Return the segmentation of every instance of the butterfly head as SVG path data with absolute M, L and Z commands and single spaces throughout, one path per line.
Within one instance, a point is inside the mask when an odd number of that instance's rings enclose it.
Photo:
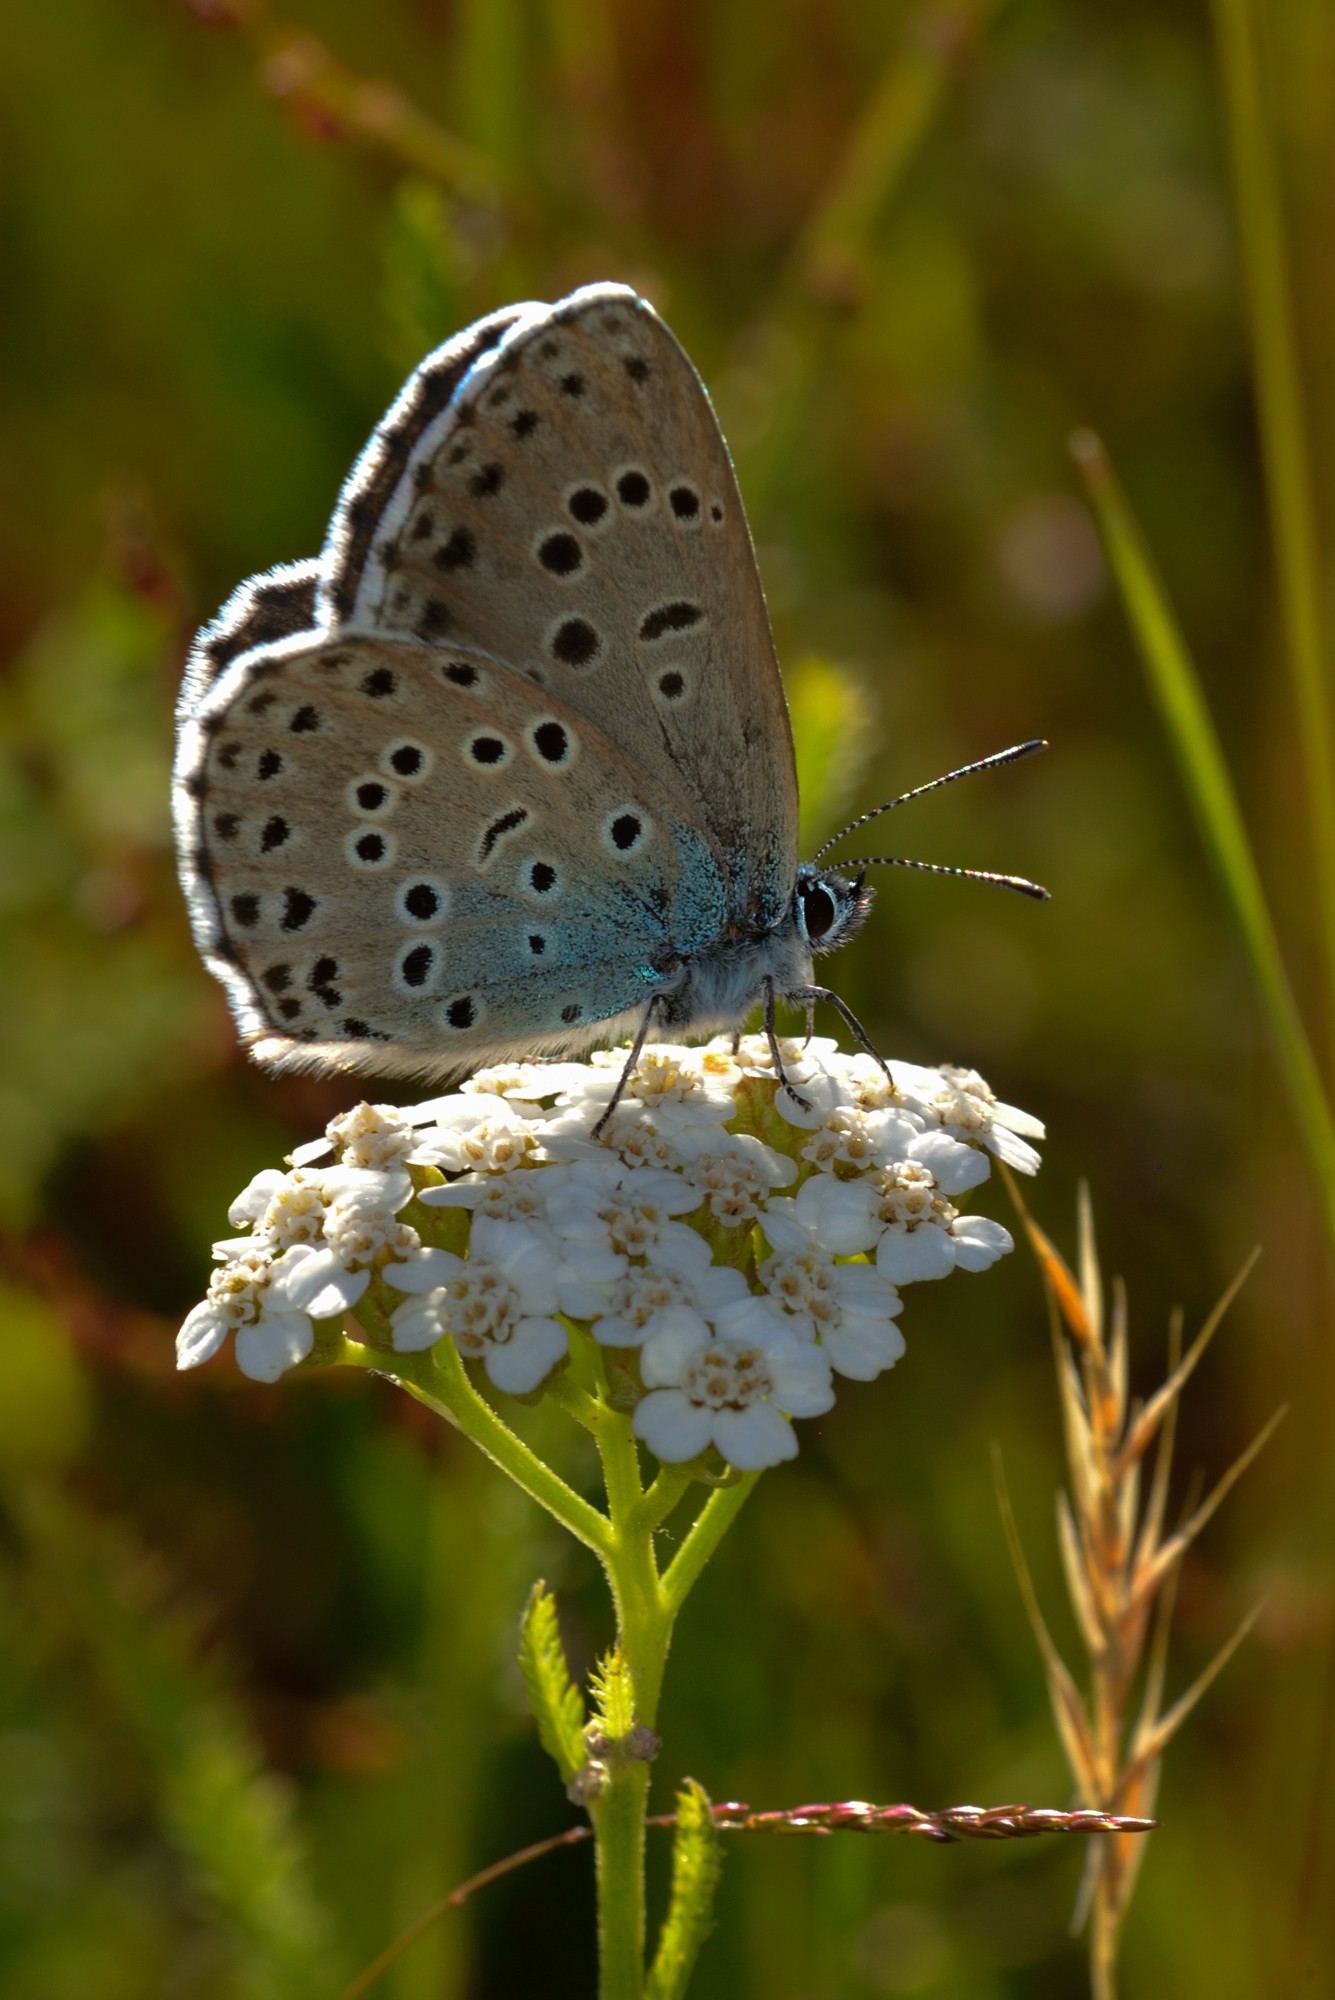
M 875 893 L 864 885 L 864 875 L 861 871 L 851 879 L 830 868 L 822 868 L 813 863 L 803 863 L 798 866 L 793 905 L 793 916 L 799 934 L 813 953 L 823 953 L 845 942 L 856 933 L 868 915 Z

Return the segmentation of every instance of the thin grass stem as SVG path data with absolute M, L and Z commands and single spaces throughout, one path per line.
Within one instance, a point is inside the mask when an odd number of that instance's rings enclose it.
M 1078 431 L 1070 445 L 1093 503 L 1108 556 L 1207 849 L 1217 869 L 1248 958 L 1292 1112 L 1311 1171 L 1327 1240 L 1335 1252 L 1335 1127 L 1322 1079 L 1293 994 L 1247 832 L 1195 666 L 1165 591 L 1102 442 L 1090 431 Z
M 1335 1037 L 1335 737 L 1320 585 L 1320 561 L 1279 179 L 1272 150 L 1257 0 L 1214 0 L 1213 10 L 1234 179 L 1261 446 L 1274 547 L 1281 619 L 1299 723 L 1299 741 L 1304 765 L 1330 1027 Z

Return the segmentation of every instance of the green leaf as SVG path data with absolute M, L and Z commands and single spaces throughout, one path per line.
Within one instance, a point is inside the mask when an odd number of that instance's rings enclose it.
M 43 1178 L 65 1148 L 121 1117 L 144 1117 L 148 1103 L 187 1069 L 203 1017 L 201 983 L 180 952 L 178 916 L 165 923 L 153 899 L 169 841 L 170 718 L 163 691 L 176 643 L 170 613 L 100 571 L 63 592 L 67 600 L 8 667 L 0 697 L 0 1044 L 6 1055 L 0 1070 L 0 1220 L 7 1229 L 28 1227 Z
M 625 1656 L 617 1646 L 599 1661 L 590 1678 L 591 1689 L 600 1729 L 605 1736 L 618 1743 L 628 1736 L 635 1725 L 633 1680 Z
M 677 1796 L 677 1825 L 673 1853 L 673 1876 L 669 1907 L 645 1990 L 645 2000 L 677 2000 L 684 1995 L 700 1949 L 711 1927 L 714 1898 L 721 1870 L 718 1835 L 708 1796 L 696 1781 L 687 1778 Z
M 144 1549 L 53 1488 L 29 1489 L 14 1513 L 27 1547 L 29 1612 L 52 1654 L 77 1666 L 88 1700 L 103 1703 L 115 1722 L 115 1740 L 132 1753 L 150 1782 L 162 1828 L 206 1905 L 231 1964 L 228 1991 L 242 2000 L 321 2000 L 333 1990 L 328 1916 L 314 1892 L 309 1861 L 288 1785 L 268 1767 L 216 1651 L 204 1645 L 198 1623 L 170 1602 L 168 1582 Z
M 829 659 L 813 655 L 801 659 L 784 673 L 796 748 L 802 815 L 802 852 L 813 851 L 817 833 L 827 833 L 850 811 L 850 802 L 877 746 L 874 714 L 865 690 L 848 671 Z
M 564 1782 L 568 1782 L 586 1761 L 583 1735 L 585 1712 L 582 1696 L 571 1679 L 557 1623 L 555 1600 L 541 1580 L 534 1584 L 521 1621 L 519 1662 L 543 1747 L 557 1764 Z

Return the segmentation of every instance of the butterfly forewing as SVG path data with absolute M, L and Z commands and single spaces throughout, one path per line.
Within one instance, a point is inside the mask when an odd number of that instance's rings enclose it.
M 595 287 L 556 308 L 514 308 L 474 327 L 422 366 L 377 432 L 344 491 L 322 561 L 251 580 L 198 641 L 184 691 L 178 759 L 177 824 L 197 938 L 263 1061 L 446 1076 L 502 1054 L 588 1044 L 599 1022 L 638 1020 L 655 988 L 681 959 L 716 944 L 731 925 L 763 929 L 788 905 L 795 867 L 796 789 L 787 716 L 750 542 L 727 452 L 695 370 L 653 312 L 621 287 Z
M 280 567 L 252 578 L 237 589 L 217 618 L 201 634 L 193 648 L 183 683 L 179 707 L 182 720 L 189 717 L 230 664 L 242 654 L 317 627 L 317 594 L 321 576 L 320 562 L 314 560 Z
M 791 736 L 766 610 L 737 483 L 711 405 L 691 362 L 653 310 L 624 287 L 598 285 L 554 309 L 526 312 L 472 369 L 446 415 L 422 434 L 405 467 L 360 574 L 352 617 L 433 640 L 466 639 L 512 664 L 615 732 L 625 750 L 653 770 L 667 757 L 685 782 L 729 880 L 730 913 L 772 923 L 790 899 L 796 855 L 797 799 Z
M 319 605 L 323 621 L 346 622 L 352 611 L 387 510 L 400 483 L 404 467 L 428 435 L 437 435 L 457 404 L 461 388 L 473 368 L 517 324 L 548 309 L 538 306 L 511 306 L 480 320 L 435 351 L 416 369 L 374 433 L 341 494 L 322 564 Z

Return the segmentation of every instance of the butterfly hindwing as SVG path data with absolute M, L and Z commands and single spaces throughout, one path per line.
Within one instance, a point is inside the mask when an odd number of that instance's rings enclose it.
M 656 783 L 595 725 L 504 665 L 475 652 L 381 637 L 306 634 L 247 655 L 220 680 L 182 731 L 181 790 L 195 803 L 186 877 L 200 948 L 230 991 L 245 1034 L 270 1065 L 360 1067 L 442 1077 L 519 1049 L 582 1046 L 606 1020 L 639 1013 L 682 937 L 715 937 L 726 920 L 722 880 L 680 811 L 679 787 Z

